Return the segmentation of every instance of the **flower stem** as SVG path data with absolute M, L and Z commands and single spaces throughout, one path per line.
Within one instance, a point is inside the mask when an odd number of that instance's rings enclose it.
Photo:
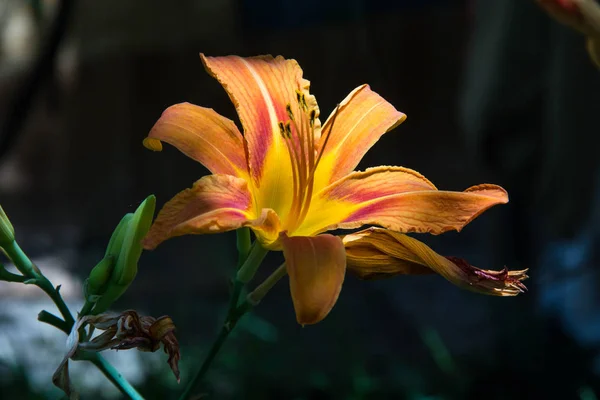
M 244 284 L 248 283 L 254 276 L 264 258 L 268 252 L 268 250 L 261 246 L 259 243 L 255 242 L 250 251 L 244 263 L 239 269 L 237 274 L 236 279 Z
M 120 374 L 118 370 L 107 361 L 98 353 L 88 353 L 89 355 L 85 358 L 93 363 L 125 396 L 132 400 L 144 400 L 143 396 Z
M 247 301 L 253 305 L 257 305 L 261 300 L 272 288 L 277 282 L 287 274 L 286 264 L 283 263 L 269 276 L 258 286 L 251 292 L 246 297 Z
M 7 255 L 12 261 L 17 269 L 34 284 L 40 288 L 52 299 L 66 322 L 71 327 L 75 322 L 69 309 L 59 293 L 60 286 L 55 288 L 52 284 L 40 271 L 23 251 L 15 240 L 4 246 L 3 248 Z
M 238 307 L 239 298 L 245 283 L 251 280 L 268 252 L 257 241 L 250 247 L 250 239 L 249 232 L 239 229 L 237 233 L 238 261 L 238 268 L 236 276 L 233 281 L 233 288 L 226 319 L 217 337 L 213 343 L 199 370 L 188 384 L 179 399 L 184 400 L 188 399 L 207 373 L 212 363 L 226 340 L 235 327 L 240 318 L 252 308 L 252 304 L 245 302 Z
M 251 248 L 251 237 L 249 228 L 241 228 L 236 231 L 236 242 L 238 253 L 238 262 L 237 269 L 241 268 L 241 267 L 246 260 L 250 252 Z
M 38 315 L 38 320 L 53 326 L 61 330 L 69 335 L 72 326 L 68 325 L 65 321 L 53 314 L 43 309 Z
M 60 286 L 55 287 L 42 273 L 23 251 L 15 240 L 10 243 L 2 247 L 8 257 L 11 259 L 17 269 L 28 279 L 23 282 L 34 284 L 43 290 L 53 301 L 63 317 L 62 319 L 44 310 L 38 314 L 38 320 L 56 327 L 64 332 L 68 335 L 73 327 L 75 321 L 68 307 L 60 294 Z M 133 400 L 143 400 L 143 398 L 119 372 L 107 361 L 100 355 L 96 353 L 87 353 L 85 359 L 91 362 L 104 373 L 104 374 L 121 392 Z
M 22 275 L 14 274 L 6 270 L 2 264 L 0 264 L 0 280 L 8 282 L 15 282 L 24 283 L 27 279 L 26 277 Z
M 184 400 L 188 399 L 191 393 L 200 382 L 208 370 L 214 359 L 227 338 L 232 329 L 228 329 L 225 324 L 221 329 L 219 334 L 211 347 L 209 352 L 198 371 L 191 382 L 187 386 L 183 393 L 180 397 L 180 400 Z

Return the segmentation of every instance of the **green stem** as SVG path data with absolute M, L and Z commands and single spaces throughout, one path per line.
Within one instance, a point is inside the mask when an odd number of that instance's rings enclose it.
M 239 300 L 244 284 L 236 278 L 233 283 L 233 288 L 232 293 L 230 299 L 228 311 L 228 316 L 232 315 L 237 307 Z
M 26 277 L 30 278 L 34 284 L 40 288 L 52 299 L 66 322 L 71 327 L 75 322 L 69 309 L 60 295 L 59 290 L 60 287 L 54 287 L 50 281 L 46 278 L 29 258 L 22 250 L 16 241 L 12 241 L 11 243 L 3 247 L 7 255 L 12 261 L 20 272 Z
M 263 247 L 257 242 L 255 242 L 247 257 L 245 261 L 238 271 L 236 279 L 244 284 L 248 283 L 254 276 L 257 270 L 268 252 L 268 250 Z
M 43 309 L 38 315 L 38 320 L 53 326 L 63 331 L 69 336 L 71 328 L 65 321 L 51 313 Z
M 3 248 L 7 256 L 11 259 L 15 266 L 25 277 L 32 278 L 36 278 L 40 271 L 37 269 L 31 261 L 25 254 L 19 246 L 14 240 L 8 244 L 3 245 Z
M 40 278 L 36 278 L 36 285 L 42 289 L 53 301 L 59 310 L 64 319 L 69 326 L 74 325 L 75 321 L 68 307 L 62 298 L 59 292 L 60 286 L 55 288 L 49 280 L 44 276 L 40 274 Z
M 214 359 L 227 338 L 229 334 L 232 330 L 226 326 L 223 326 L 219 334 L 214 342 L 211 347 L 208 354 L 204 360 L 200 368 L 196 374 L 193 379 L 187 386 L 183 393 L 179 399 L 184 400 L 188 399 L 191 393 L 200 382 L 208 370 Z
M 143 396 L 118 372 L 115 368 L 98 353 L 88 353 L 85 358 L 91 362 L 128 398 L 132 400 L 144 400 Z
M 236 242 L 238 253 L 238 261 L 237 270 L 241 267 L 246 260 L 250 252 L 252 246 L 251 241 L 250 228 L 241 228 L 236 231 Z
M 251 242 L 250 232 L 249 228 L 241 228 L 236 231 L 236 242 L 238 253 L 238 258 L 236 270 L 238 272 L 247 260 L 253 246 Z M 237 277 L 233 280 L 233 287 L 228 311 L 228 315 L 232 314 L 237 306 L 239 298 L 243 289 L 244 283 L 238 280 Z M 256 242 L 254 246 L 258 245 Z
M 84 316 L 89 314 L 91 311 L 95 304 L 86 300 L 79 313 L 80 316 Z
M 39 287 L 52 299 L 63 317 L 64 321 L 52 314 L 44 310 L 38 314 L 38 320 L 47 323 L 56 327 L 64 332 L 68 335 L 75 322 L 75 321 L 68 307 L 62 298 L 59 291 L 60 286 L 55 288 L 51 282 L 47 279 L 23 251 L 15 240 L 9 244 L 2 247 L 4 251 L 27 280 Z M 90 361 L 99 368 L 110 381 L 124 394 L 133 400 L 143 400 L 143 398 L 119 372 L 99 354 L 95 353 L 88 353 L 86 359 Z M 87 302 L 82 311 L 86 308 Z
M 2 264 L 0 264 L 0 280 L 10 282 L 15 282 L 24 283 L 28 279 L 24 276 L 12 273 L 6 270 Z
M 249 303 L 253 305 L 257 305 L 261 300 L 272 288 L 277 282 L 287 274 L 287 271 L 285 263 L 283 263 L 268 277 L 258 286 L 250 293 L 248 294 L 246 298 Z
M 219 334 L 211 346 L 207 355 L 198 371 L 189 383 L 180 397 L 180 400 L 184 400 L 188 399 L 197 386 L 203 379 L 222 346 L 239 321 L 242 316 L 252 308 L 252 304 L 246 301 L 238 307 L 239 298 L 243 288 L 244 284 L 251 280 L 266 255 L 269 252 L 258 243 L 256 241 L 249 251 L 243 250 L 250 247 L 244 245 L 246 238 L 238 231 L 238 244 L 239 258 L 238 263 L 239 269 L 233 283 L 233 289 L 228 310 L 227 316 Z

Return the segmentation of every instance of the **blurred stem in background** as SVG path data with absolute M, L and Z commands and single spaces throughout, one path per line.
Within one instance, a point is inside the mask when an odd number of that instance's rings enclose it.
M 60 0 L 57 5 L 56 15 L 45 35 L 46 39 L 42 44 L 40 51 L 27 77 L 20 88 L 16 92 L 14 98 L 10 101 L 4 122 L 0 127 L 0 160 L 3 160 L 14 144 L 21 128 L 26 120 L 27 114 L 31 109 L 31 105 L 45 82 L 53 74 L 55 61 L 61 44 L 67 31 L 68 24 L 75 6 L 75 0 Z M 38 24 L 42 13 L 41 1 L 33 0 L 32 5 Z

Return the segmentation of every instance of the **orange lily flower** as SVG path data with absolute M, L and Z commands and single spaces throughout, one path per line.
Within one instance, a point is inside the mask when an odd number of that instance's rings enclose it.
M 174 236 L 223 232 L 244 227 L 251 228 L 262 246 L 269 250 L 283 250 L 290 281 L 291 294 L 298 322 L 304 325 L 318 322 L 326 316 L 338 298 L 346 271 L 346 252 L 341 238 L 324 232 L 335 229 L 353 229 L 367 224 L 380 226 L 398 232 L 426 232 L 437 234 L 450 230 L 459 230 L 489 207 L 509 201 L 504 188 L 488 184 L 471 187 L 462 192 L 440 191 L 427 179 L 415 171 L 402 167 L 382 166 L 359 172 L 354 169 L 368 149 L 384 134 L 404 121 L 406 117 L 366 85 L 362 85 L 351 92 L 321 126 L 316 98 L 309 93 L 309 82 L 302 77 L 302 71 L 296 61 L 272 56 L 245 58 L 236 56 L 208 57 L 200 55 L 207 71 L 221 83 L 234 103 L 244 131 L 243 136 L 233 122 L 210 109 L 186 103 L 174 105 L 166 109 L 143 142 L 148 149 L 159 151 L 164 140 L 206 167 L 213 174 L 204 177 L 165 204 L 143 242 L 146 249 L 153 249 L 163 241 Z

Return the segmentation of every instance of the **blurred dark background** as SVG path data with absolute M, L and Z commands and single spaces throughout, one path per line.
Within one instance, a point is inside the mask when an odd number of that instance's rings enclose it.
M 302 329 L 296 322 L 285 278 L 240 325 L 219 356 L 202 391 L 211 399 L 595 399 L 600 390 L 599 208 L 597 139 L 600 107 L 600 74 L 587 58 L 582 37 L 550 19 L 532 1 L 366 0 L 297 1 L 281 0 L 80 1 L 68 0 L 0 0 L 0 202 L 13 222 L 20 242 L 75 309 L 82 303 L 81 282 L 101 256 L 112 231 L 124 213 L 132 211 L 149 193 L 157 194 L 159 206 L 207 172 L 169 146 L 161 153 L 146 151 L 140 143 L 166 106 L 185 101 L 209 107 L 235 120 L 235 112 L 223 88 L 204 72 L 197 53 L 246 56 L 270 53 L 298 59 L 325 116 L 356 86 L 366 83 L 409 117 L 405 123 L 387 135 L 368 153 L 359 168 L 377 165 L 401 165 L 418 170 L 443 189 L 458 190 L 486 181 L 507 188 L 512 202 L 487 212 L 461 232 L 434 237 L 418 236 L 442 254 L 460 256 L 485 269 L 530 268 L 529 292 L 515 298 L 491 298 L 459 290 L 438 276 L 401 277 L 366 283 L 348 275 L 337 306 L 322 323 Z M 177 325 L 182 351 L 182 385 L 196 369 L 220 326 L 228 298 L 228 279 L 235 265 L 235 234 L 175 238 L 142 257 L 138 277 L 127 293 L 113 306 L 116 311 L 133 308 L 151 316 L 170 315 Z M 49 380 L 64 351 L 64 336 L 34 320 L 39 309 L 52 307 L 37 289 L 15 284 L 0 284 L 0 399 L 61 398 Z M 169 399 L 178 389 L 162 353 L 150 355 L 133 350 L 108 356 L 148 399 Z M 119 394 L 92 368 L 79 361 L 71 366 L 75 384 L 85 398 L 118 398 Z M 281 254 L 272 254 L 263 268 L 265 275 L 281 262 Z

